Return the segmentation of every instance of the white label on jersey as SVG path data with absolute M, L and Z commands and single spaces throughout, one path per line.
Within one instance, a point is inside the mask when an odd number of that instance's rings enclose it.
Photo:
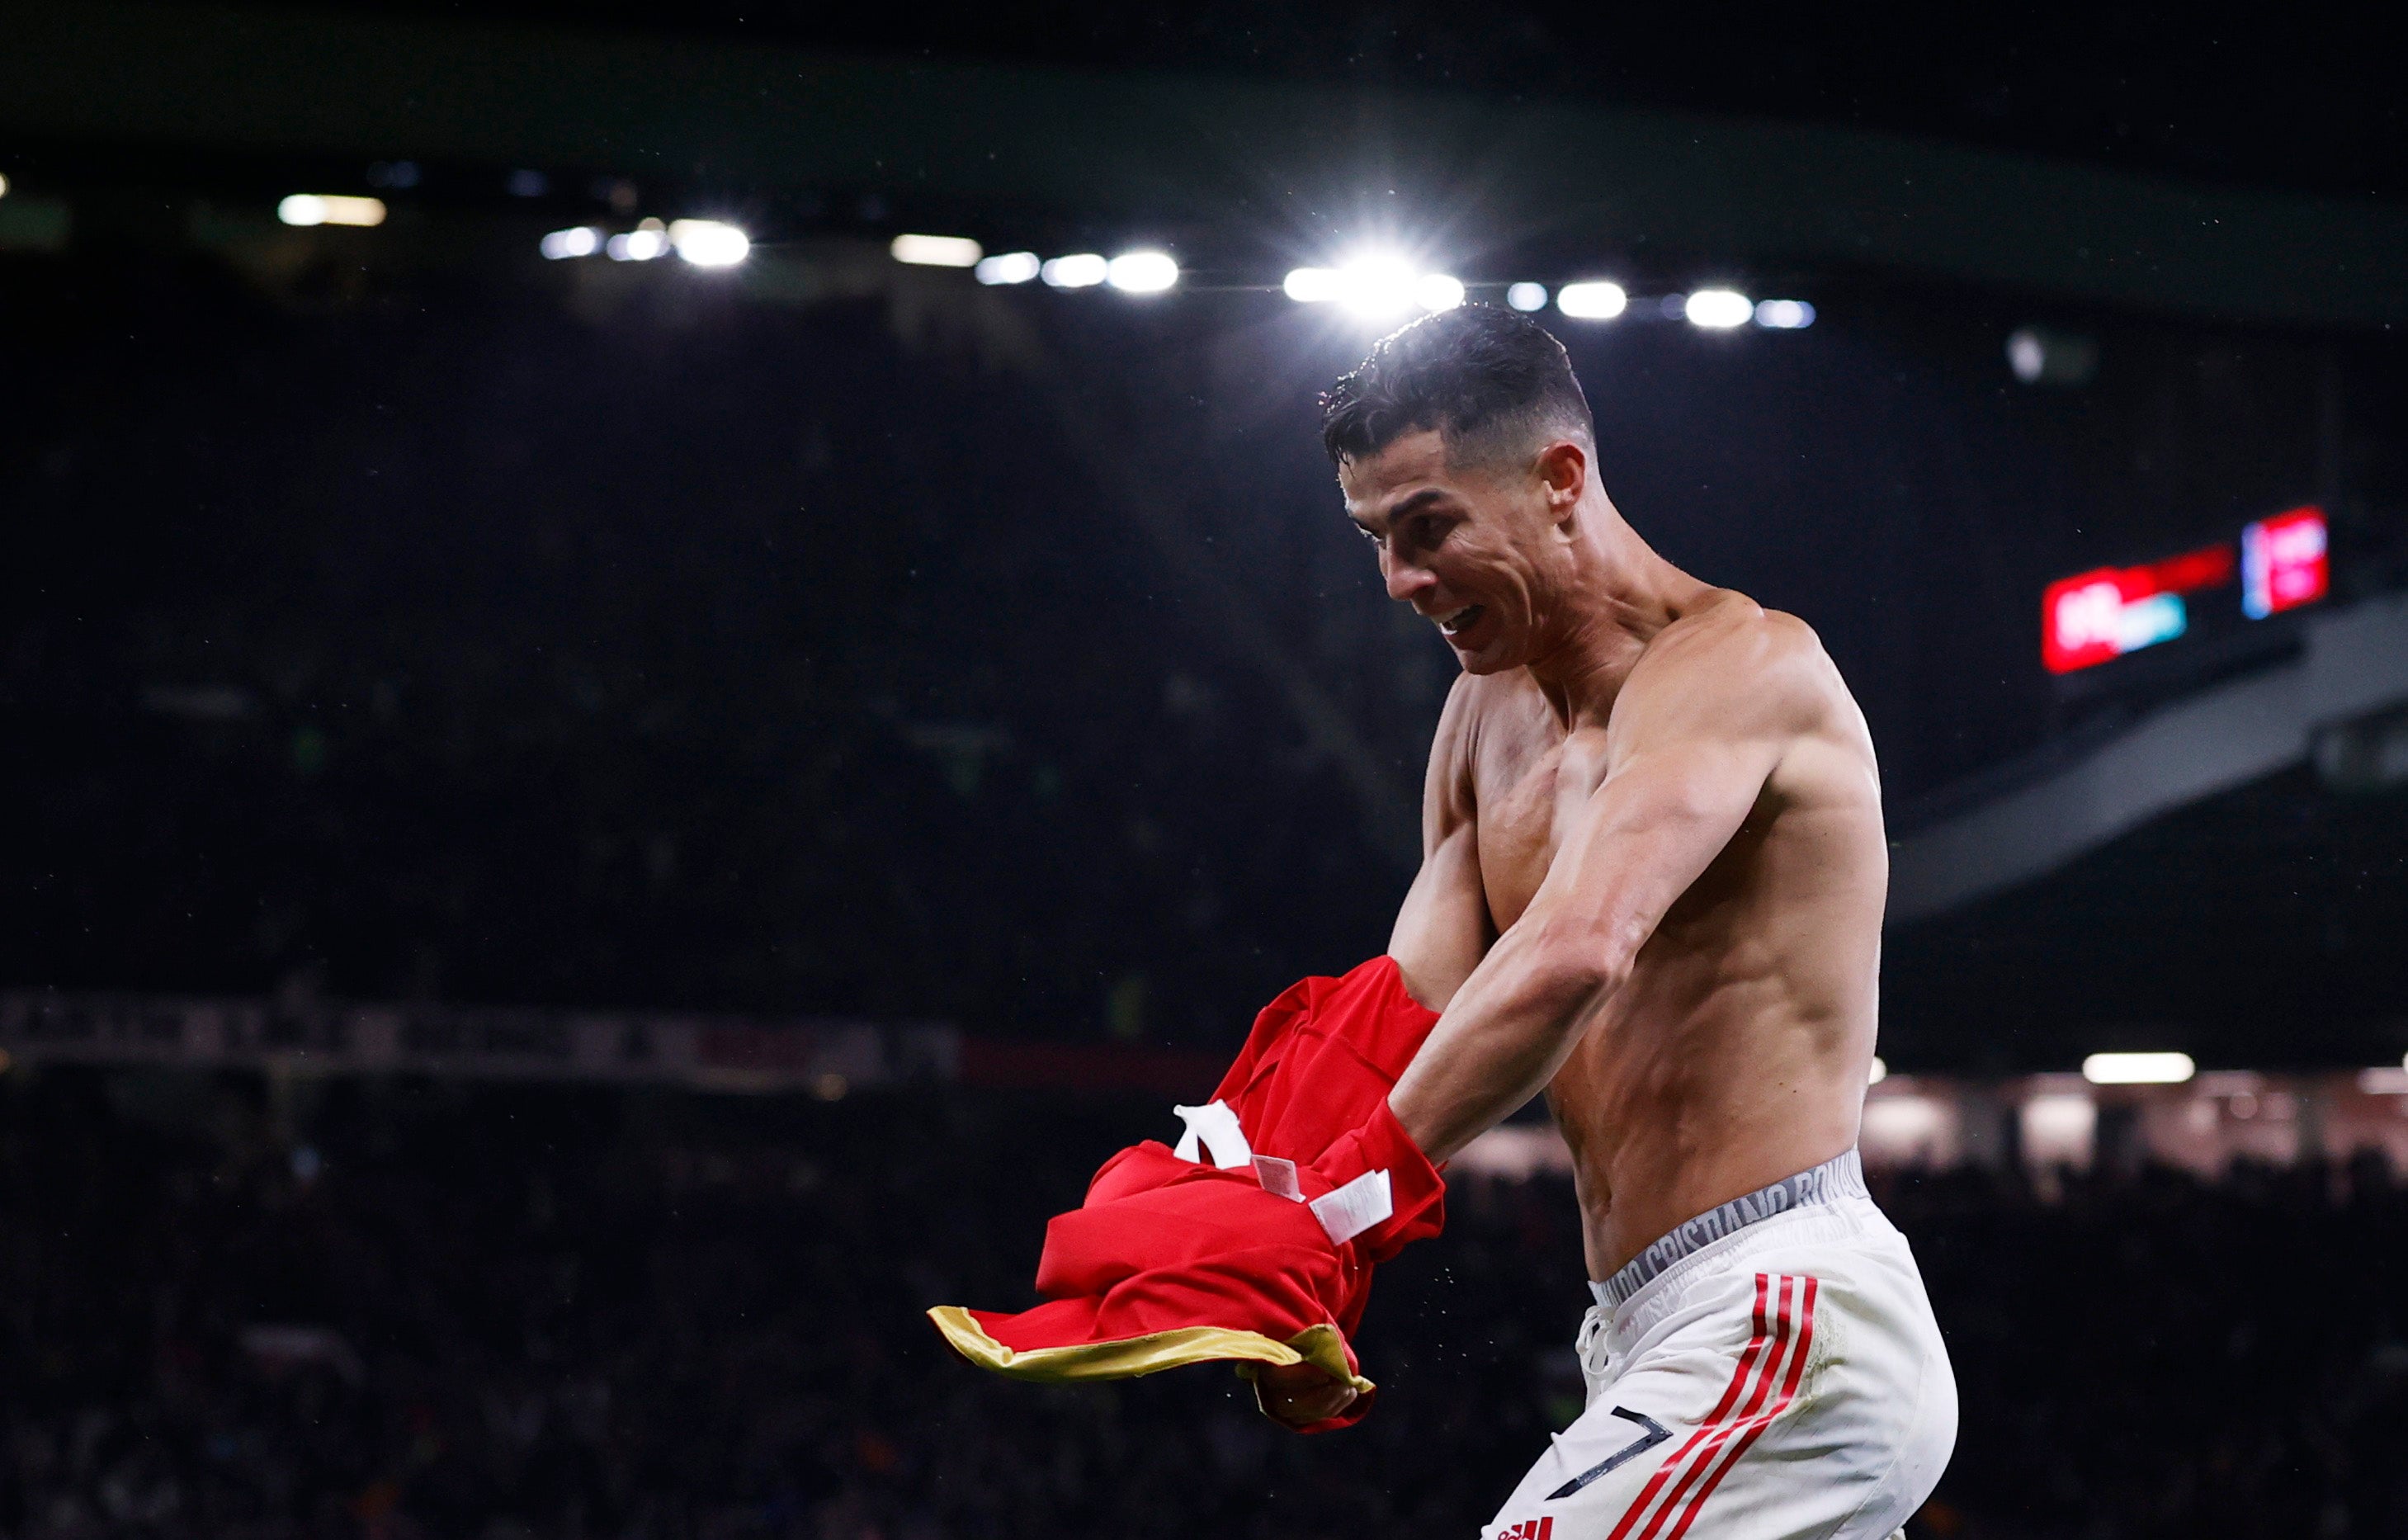
M 1274 1195 L 1300 1202 L 1304 1201 L 1296 1163 L 1290 1159 L 1255 1154 L 1253 1158 L 1254 1170 L 1261 1186 Z
M 1383 1169 L 1366 1173 L 1312 1202 L 1311 1207 L 1334 1245 L 1342 1245 L 1392 1216 L 1394 1210 L 1389 1171 Z
M 1198 1142 L 1210 1155 L 1213 1165 L 1224 1170 L 1248 1166 L 1252 1159 L 1252 1150 L 1234 1112 L 1217 1100 L 1202 1107 L 1175 1106 L 1173 1112 L 1186 1123 L 1186 1129 L 1173 1152 L 1180 1159 L 1192 1161 L 1198 1160 Z

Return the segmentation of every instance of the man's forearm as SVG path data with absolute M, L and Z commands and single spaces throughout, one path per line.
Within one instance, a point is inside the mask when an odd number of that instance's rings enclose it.
M 1503 935 L 1456 992 L 1390 1097 L 1390 1107 L 1407 1132 L 1433 1161 L 1443 1161 L 1543 1089 L 1619 981 L 1620 970 L 1608 965 L 1604 946 L 1569 944 L 1535 915 Z

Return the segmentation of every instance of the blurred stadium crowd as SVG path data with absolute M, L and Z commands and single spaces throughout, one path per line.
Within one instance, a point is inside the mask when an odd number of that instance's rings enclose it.
M 1411 872 L 1371 846 L 1331 760 L 1218 640 L 1227 620 L 1198 601 L 1063 447 L 1035 392 L 978 367 L 970 345 L 900 348 L 880 306 L 762 311 L 721 295 L 637 294 L 598 322 L 526 295 L 407 290 L 329 315 L 274 309 L 226 279 L 102 260 L 20 275 L 42 335 L 11 343 L 61 361 L 54 390 L 1 395 L 0 499 L 16 511 L 0 562 L 0 706 L 14 714 L 0 785 L 26 813 L 0 862 L 0 982 L 255 991 L 291 980 L 351 997 L 825 1011 L 1164 1039 L 1217 1030 L 1320 957 L 1360 956 Z M 1293 618 L 1315 677 L 1381 727 L 1409 842 L 1412 770 L 1452 667 L 1430 638 L 1399 658 L 1374 571 L 1340 514 L 1301 384 L 1276 403 L 1283 486 L 1256 451 L 1172 486 L 1190 547 L 1240 543 L 1257 562 L 1249 600 Z
M 1547 1182 L 1460 1187 L 1450 1231 L 1384 1274 L 1361 1348 L 1384 1400 L 1361 1429 L 1300 1440 L 1264 1424 L 1233 1377 L 1197 1371 L 1108 1389 L 1044 1389 L 988 1378 L 947 1358 L 919 1313 L 929 1303 L 1022 1303 L 1044 1221 L 1108 1150 L 1168 1120 L 1153 1103 L 924 1091 L 821 1101 L 413 1084 L 291 1083 L 19 1068 L 0 1085 L 0 1536 L 804 1536 L 818 1540 L 1000 1540 L 1057 1535 L 1469 1537 L 1581 1396 L 1570 1339 L 1584 1303 L 1570 1195 Z M 1884 1201 L 1916 1244 L 1955 1356 L 1966 1409 L 1957 1461 L 1915 1532 L 1933 1537 L 2374 1536 L 2408 1531 L 2408 1196 L 2378 1161 L 2346 1168 L 2239 1169 L 2215 1185 L 2165 1173 L 2079 1179 L 2045 1203 L 2018 1177 L 1971 1169 L 1882 1183 Z
M 981 1032 L 1211 1046 L 1299 972 L 1340 969 L 1380 943 L 1412 870 L 1421 761 L 1455 665 L 1428 626 L 1386 600 L 1314 439 L 1313 393 L 1358 357 L 1366 338 L 1270 294 L 1094 311 L 879 261 L 880 295 L 795 309 L 606 262 L 572 284 L 541 259 L 480 281 L 299 259 L 274 224 L 222 261 L 176 260 L 104 240 L 75 263 L 18 262 L 1 396 L 0 666 L 0 794 L 22 813 L 0 854 L 0 985 L 222 994 L 313 988 L 346 999 L 936 1016 Z M 2067 717 L 2034 654 L 2033 610 L 2045 582 L 2100 561 L 2198 544 L 2296 495 L 2314 358 L 2148 327 L 2116 338 L 2133 382 L 2082 397 L 2000 394 L 2008 310 L 1902 299 L 1881 324 L 1842 302 L 1814 329 L 1705 346 L 1687 325 L 1566 332 L 1597 409 L 1616 500 L 1676 560 L 1811 618 L 1869 712 L 1890 796 L 1905 800 L 2032 748 Z M 2316 967 L 2275 976 L 2285 1008 L 2382 963 L 2321 949 L 2386 924 L 2349 870 L 2216 861 L 2199 879 L 2303 895 L 2283 906 L 2249 892 L 2251 962 L 2285 956 L 2264 921 L 2295 909 Z M 1888 1041 L 1933 1066 L 1970 1058 L 1967 992 L 1912 987 L 1975 949 L 1893 943 Z M 2235 994 L 2205 940 L 2152 979 L 2151 1013 L 2184 979 L 2208 1016 Z M 2103 967 L 2063 987 L 2086 1011 Z

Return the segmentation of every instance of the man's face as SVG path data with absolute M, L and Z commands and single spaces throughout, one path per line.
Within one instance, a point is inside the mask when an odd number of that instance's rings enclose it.
M 1531 463 L 1450 465 L 1440 432 L 1426 429 L 1398 439 L 1378 453 L 1344 463 L 1340 477 L 1349 516 L 1376 545 L 1387 593 L 1437 625 L 1468 672 L 1483 675 L 1522 666 L 1541 651 L 1542 635 L 1566 579 L 1568 562 L 1547 485 Z

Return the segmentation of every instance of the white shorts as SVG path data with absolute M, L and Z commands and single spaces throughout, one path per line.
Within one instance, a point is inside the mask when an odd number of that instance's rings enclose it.
M 1554 1441 L 1482 1535 L 1486 1540 L 1875 1540 L 1894 1533 L 1934 1490 L 1953 1448 L 1958 1418 L 1955 1379 L 1908 1242 L 1866 1196 L 1855 1151 L 1684 1224 L 1602 1286 L 1577 1340 L 1587 1391 L 1586 1411 Z

